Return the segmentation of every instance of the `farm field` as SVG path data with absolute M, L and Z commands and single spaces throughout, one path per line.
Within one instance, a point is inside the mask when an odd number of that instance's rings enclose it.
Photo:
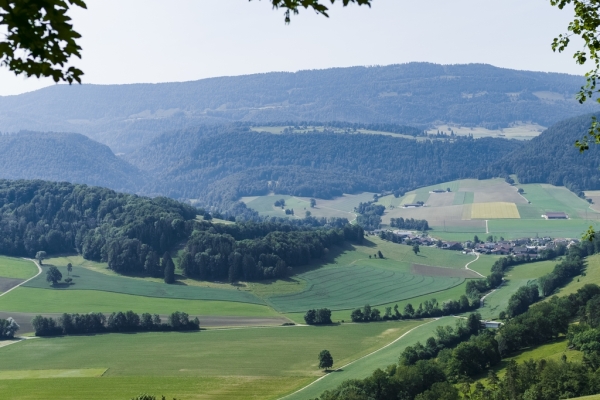
M 357 215 L 353 212 L 354 207 L 358 206 L 360 202 L 365 202 L 373 199 L 373 193 L 366 192 L 361 194 L 351 195 L 346 195 L 330 200 L 316 199 L 318 204 L 313 208 L 310 207 L 310 198 L 299 197 L 273 194 L 265 196 L 251 197 L 244 197 L 240 199 L 249 207 L 257 211 L 260 215 L 287 218 L 292 217 L 285 214 L 285 209 L 294 209 L 294 218 L 304 218 L 306 211 L 310 211 L 312 216 L 329 218 L 333 217 L 342 218 L 346 218 L 350 221 L 354 220 Z M 286 204 L 284 208 L 274 206 L 274 202 L 283 198 Z
M 29 313 L 68 313 L 109 312 L 132 310 L 138 313 L 145 313 L 169 314 L 175 311 L 182 311 L 192 315 L 262 316 L 278 316 L 279 314 L 265 305 L 228 301 L 192 300 L 139 296 L 111 292 L 91 290 L 58 290 L 20 287 L 0 298 L 0 311 L 22 312 Z
M 382 218 L 383 227 L 389 227 L 390 218 L 405 218 L 426 219 L 432 229 L 429 233 L 434 237 L 446 240 L 462 241 L 472 239 L 474 235 L 492 235 L 509 239 L 536 235 L 543 236 L 579 238 L 590 225 L 600 225 L 600 213 L 591 207 L 589 203 L 563 187 L 558 187 L 546 184 L 521 184 L 509 185 L 501 178 L 485 180 L 459 180 L 422 188 L 407 193 L 402 197 L 385 196 L 379 199 L 379 203 L 386 205 L 387 209 Z M 549 211 L 563 211 L 570 217 L 566 220 L 546 220 L 541 216 Z M 419 201 L 425 201 L 425 206 L 417 208 L 402 208 L 403 204 Z M 450 187 L 451 193 L 429 193 L 436 189 L 445 190 Z M 516 191 L 523 188 L 522 196 Z M 592 197 L 597 192 L 591 192 L 587 194 Z
M 101 368 L 107 369 L 101 378 L 86 381 L 81 387 L 82 392 L 73 392 L 73 398 L 96 398 L 101 399 L 128 398 L 142 391 L 185 399 L 194 398 L 239 398 L 243 386 L 256 398 L 275 398 L 297 389 L 323 374 L 317 367 L 317 354 L 325 347 L 334 356 L 334 366 L 348 363 L 388 344 L 410 329 L 424 323 L 420 321 L 405 321 L 391 323 L 353 324 L 324 327 L 291 327 L 221 330 L 186 333 L 113 334 L 63 337 L 23 341 L 3 349 L 3 356 L 0 360 L 0 372 L 59 369 L 70 370 Z M 11 399 L 10 394 L 24 398 L 38 396 L 52 390 L 54 379 L 30 380 L 0 380 L 0 396 Z M 139 385 L 121 385 L 123 392 L 107 391 L 114 379 L 118 384 L 141 379 L 148 385 L 141 390 Z M 78 384 L 80 378 L 60 378 L 63 388 Z M 182 384 L 161 386 L 169 378 Z M 192 393 L 200 387 L 205 387 L 201 392 Z M 21 388 L 21 393 L 14 391 L 15 386 Z
M 466 263 L 473 260 L 473 256 L 453 251 L 447 251 L 434 248 L 423 247 L 419 255 L 414 254 L 411 247 L 384 241 L 374 236 L 369 236 L 364 246 L 349 246 L 337 256 L 320 268 L 304 272 L 291 278 L 303 283 L 296 292 L 289 291 L 283 295 L 274 290 L 270 292 L 262 292 L 261 297 L 277 310 L 288 313 L 295 312 L 302 312 L 310 308 L 325 307 L 335 310 L 356 308 L 365 304 L 378 305 L 391 303 L 436 292 L 441 292 L 462 284 L 468 271 L 463 268 Z M 426 272 L 419 272 L 419 268 L 415 269 L 416 264 L 440 268 L 434 268 Z M 379 259 L 374 256 L 380 250 L 385 258 Z
M 509 270 L 505 275 L 505 283 L 498 289 L 485 298 L 483 307 L 479 308 L 478 311 L 484 319 L 493 319 L 497 318 L 500 312 L 506 310 L 510 296 L 516 292 L 520 287 L 535 283 L 536 279 L 551 272 L 556 264 L 561 261 L 557 259 L 555 260 L 543 261 L 518 265 Z
M 494 130 L 481 127 L 466 127 L 451 125 L 442 125 L 436 126 L 428 131 L 428 134 L 435 134 L 439 131 L 449 134 L 451 129 L 456 135 L 463 136 L 471 135 L 475 138 L 490 137 L 504 137 L 508 139 L 529 140 L 537 136 L 547 128 L 536 124 L 518 124 L 511 127 Z M 540 92 L 535 92 L 539 94 L 541 99 L 545 96 Z
M 8 257 L 4 256 L 0 256 L 0 278 L 8 278 L 21 279 L 25 280 L 34 276 L 38 273 L 38 269 L 35 264 L 31 261 L 18 258 Z
M 323 391 L 333 389 L 346 380 L 351 379 L 361 379 L 371 375 L 374 370 L 378 368 L 384 370 L 387 366 L 398 362 L 398 358 L 402 351 L 408 346 L 413 344 L 417 341 L 423 342 L 429 337 L 434 335 L 435 329 L 439 326 L 451 325 L 454 326 L 456 319 L 449 317 L 444 317 L 437 320 L 431 320 L 422 324 L 388 347 L 368 356 L 356 361 L 350 365 L 343 367 L 343 371 L 338 371 L 329 374 L 324 378 L 298 392 L 283 398 L 286 400 L 297 400 L 317 398 Z

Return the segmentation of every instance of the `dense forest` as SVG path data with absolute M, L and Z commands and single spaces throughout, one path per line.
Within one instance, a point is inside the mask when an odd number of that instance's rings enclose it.
M 342 194 L 368 191 L 397 190 L 401 192 L 418 187 L 463 178 L 487 177 L 486 167 L 519 147 L 520 143 L 503 139 L 483 139 L 459 138 L 452 140 L 419 141 L 379 135 L 366 135 L 325 133 L 290 134 L 276 135 L 251 131 L 246 129 L 202 128 L 197 133 L 186 131 L 162 135 L 147 146 L 127 156 L 126 160 L 157 178 L 144 189 L 149 193 L 160 192 L 171 197 L 202 199 L 208 204 L 217 205 L 236 200 L 241 196 L 263 195 L 272 191 L 276 193 L 319 198 L 331 198 Z
M 39 181 L 14 181 L 0 180 L 0 254 L 32 257 L 39 251 L 44 251 L 49 255 L 75 251 L 90 260 L 107 262 L 110 269 L 123 274 L 144 274 L 167 279 L 165 271 L 173 268 L 168 251 L 178 244 L 187 242 L 181 265 L 186 276 L 204 280 L 254 280 L 283 277 L 292 274 L 292 267 L 303 265 L 326 254 L 331 246 L 340 245 L 347 241 L 362 242 L 364 231 L 359 225 L 349 225 L 346 219 L 333 218 L 328 220 L 313 218 L 295 221 L 279 220 L 227 225 L 194 220 L 198 211 L 191 206 L 163 197 L 149 198 L 115 192 L 108 189 L 63 183 Z M 174 282 L 172 276 L 167 283 Z
M 51 254 L 78 251 L 84 258 L 97 261 L 107 261 L 110 268 L 120 273 L 139 272 L 145 269 L 150 273 L 157 274 L 159 256 L 187 237 L 191 231 L 196 212 L 195 208 L 164 197 L 148 198 L 114 192 L 108 189 L 75 184 L 40 181 L 16 181 L 0 180 L 0 254 L 33 257 L 39 250 Z
M 517 173 L 520 183 L 547 183 L 559 186 L 565 186 L 573 192 L 578 193 L 584 190 L 595 190 L 600 189 L 600 148 L 592 144 L 589 150 L 582 154 L 578 150 L 574 145 L 576 140 L 581 140 L 588 131 L 592 121 L 592 115 L 590 114 L 562 121 L 552 126 L 540 135 L 513 152 L 505 156 L 491 168 L 491 173 L 497 175 Z
M 255 223 L 250 222 L 231 225 L 213 225 L 209 223 L 201 223 L 197 224 L 185 247 L 184 252 L 181 257 L 181 266 L 186 276 L 203 280 L 226 280 L 233 282 L 240 280 L 255 280 L 287 277 L 293 273 L 293 267 L 310 264 L 311 260 L 318 259 L 328 253 L 331 246 L 340 245 L 347 241 L 362 243 L 364 232 L 360 226 L 347 224 L 342 227 L 305 228 L 290 224 L 280 223 Z
M 458 65 L 439 65 L 427 63 L 410 63 L 397 65 L 265 73 L 244 76 L 211 78 L 192 82 L 152 84 L 52 86 L 22 95 L 0 97 L 0 132 L 15 132 L 22 130 L 80 132 L 110 146 L 116 152 L 130 152 L 162 132 L 206 124 L 248 121 L 256 123 L 290 121 L 342 121 L 356 123 L 378 123 L 408 125 L 423 127 L 440 122 L 453 123 L 465 126 L 506 127 L 517 121 L 530 121 L 546 127 L 562 119 L 594 110 L 595 104 L 579 105 L 573 96 L 584 82 L 583 77 L 563 74 L 511 70 L 480 64 Z
M 106 187 L 119 191 L 136 192 L 140 190 L 148 179 L 146 175 L 135 167 L 118 157 L 108 147 L 79 134 L 60 133 L 20 132 L 15 134 L 6 134 L 0 135 L 0 177 L 4 179 L 41 179 L 55 181 L 62 181 Z

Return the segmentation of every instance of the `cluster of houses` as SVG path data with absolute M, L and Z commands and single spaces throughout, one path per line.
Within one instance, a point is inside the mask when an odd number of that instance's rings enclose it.
M 396 230 L 377 230 L 370 233 L 376 235 L 384 236 L 394 235 L 394 242 L 413 245 L 418 244 L 421 246 L 434 246 L 443 249 L 469 252 L 473 251 L 483 254 L 524 256 L 528 255 L 532 258 L 536 258 L 541 251 L 549 249 L 554 249 L 560 246 L 570 247 L 579 243 L 579 239 L 553 238 L 548 237 L 538 238 L 522 238 L 510 240 L 488 241 L 471 241 L 461 242 L 440 240 L 410 231 Z

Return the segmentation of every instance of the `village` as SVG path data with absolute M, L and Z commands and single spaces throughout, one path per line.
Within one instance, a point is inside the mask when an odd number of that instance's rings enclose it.
M 491 235 L 485 238 L 480 239 L 476 234 L 472 240 L 462 242 L 441 240 L 430 236 L 426 233 L 402 230 L 379 229 L 369 232 L 369 234 L 379 236 L 381 239 L 394 242 L 399 244 L 435 247 L 442 249 L 460 251 L 467 253 L 473 252 L 490 255 L 509 255 L 527 257 L 534 259 L 539 257 L 543 258 L 542 253 L 548 250 L 555 250 L 561 247 L 567 248 L 580 242 L 580 239 L 542 237 L 522 238 L 506 240 L 502 237 L 498 238 Z

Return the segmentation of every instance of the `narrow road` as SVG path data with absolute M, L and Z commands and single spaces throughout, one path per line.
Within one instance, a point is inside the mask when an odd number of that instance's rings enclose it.
M 476 256 L 475 260 L 473 260 L 469 262 L 465 265 L 465 269 L 466 269 L 475 273 L 481 277 L 485 278 L 485 276 L 476 271 L 475 271 L 467 267 L 474 262 L 475 262 L 479 259 L 480 255 L 479 253 L 475 252 L 470 253 L 472 254 L 474 253 Z
M 0 297 L 5 295 L 18 287 L 30 281 L 38 276 L 42 273 L 42 270 L 39 264 L 35 260 L 31 259 L 23 258 L 26 260 L 32 261 L 36 265 L 38 269 L 38 273 L 34 276 L 16 285 L 5 292 L 0 294 Z

